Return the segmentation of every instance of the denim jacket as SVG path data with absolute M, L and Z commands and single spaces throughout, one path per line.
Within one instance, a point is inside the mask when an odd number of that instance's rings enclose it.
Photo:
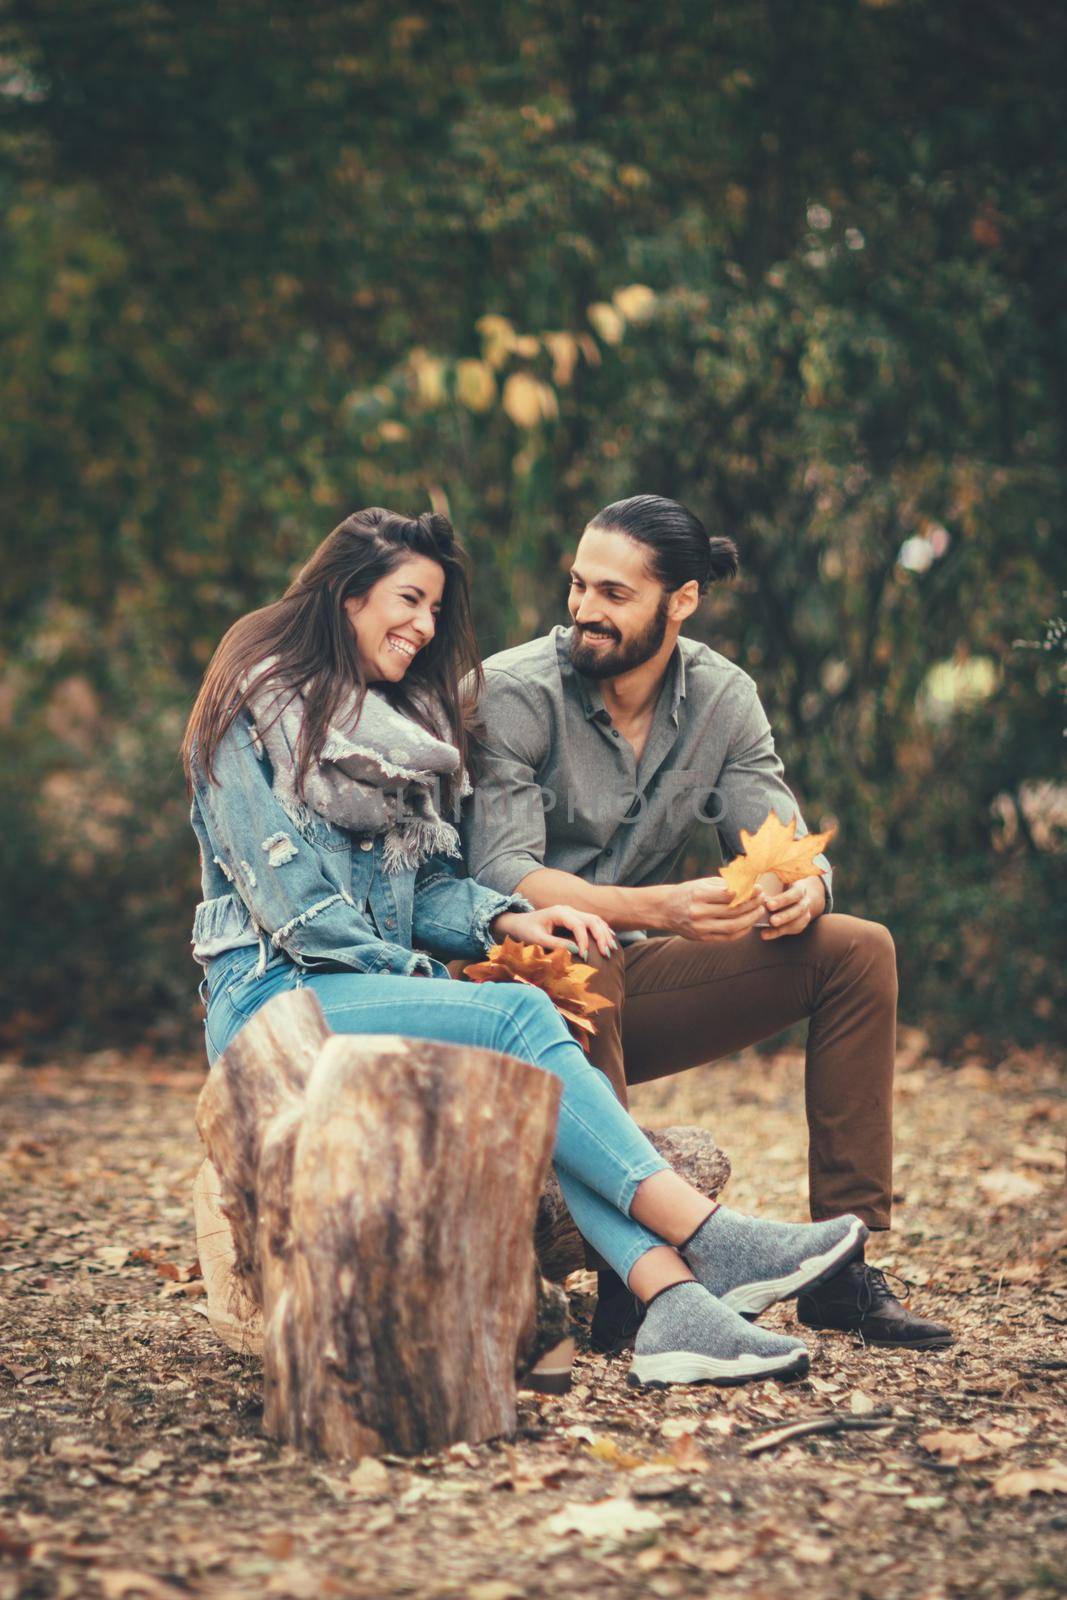
M 196 910 L 192 936 L 194 959 L 206 967 L 226 950 L 259 944 L 261 968 L 272 952 L 283 952 L 300 966 L 350 969 L 357 972 L 450 977 L 446 966 L 422 951 L 427 950 L 446 960 L 484 955 L 493 943 L 489 924 L 505 910 L 531 910 L 528 900 L 484 888 L 462 874 L 459 862 L 438 854 L 413 871 L 384 872 L 381 859 L 383 837 L 355 834 L 311 813 L 298 823 L 282 806 L 274 793 L 272 769 L 248 715 L 241 713 L 220 742 L 214 762 L 215 780 L 209 783 L 194 758 L 191 821 L 200 846 L 203 897 Z

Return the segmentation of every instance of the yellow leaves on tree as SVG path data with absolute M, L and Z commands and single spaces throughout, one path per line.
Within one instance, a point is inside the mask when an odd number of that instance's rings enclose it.
M 479 413 L 487 411 L 495 403 L 497 392 L 496 380 L 491 367 L 485 362 L 473 359 L 465 359 L 457 362 L 455 372 L 455 387 L 456 397 L 462 405 L 472 412 Z
M 655 312 L 657 297 L 655 291 L 643 284 L 633 284 L 615 289 L 612 298 L 614 306 L 627 322 L 639 324 L 648 322 Z
M 832 828 L 824 832 L 796 838 L 796 817 L 791 817 L 788 824 L 783 824 L 772 809 L 755 835 L 742 828 L 740 834 L 742 853 L 721 870 L 721 876 L 733 893 L 730 906 L 738 905 L 750 896 L 759 878 L 768 871 L 777 874 L 785 886 L 806 877 L 824 874 L 825 869 L 814 861 L 837 830 Z
M 491 367 L 498 370 L 504 366 L 515 346 L 517 336 L 514 327 L 508 319 L 496 313 L 486 313 L 474 324 L 482 340 L 485 358 Z
M 527 429 L 535 427 L 541 420 L 552 420 L 558 416 L 558 402 L 554 391 L 550 385 L 537 379 L 526 372 L 515 372 L 508 377 L 504 386 L 502 398 L 503 409 L 516 426 Z
M 575 960 L 567 949 L 549 951 L 538 945 L 522 943 L 508 937 L 501 945 L 493 946 L 487 961 L 466 967 L 464 977 L 473 982 L 516 982 L 539 988 L 546 992 L 560 1013 L 576 1033 L 579 1042 L 588 1053 L 588 1038 L 597 1032 L 589 1016 L 611 1005 L 611 1001 L 588 991 L 588 985 L 597 969 Z
M 563 331 L 546 333 L 543 337 L 544 344 L 552 359 L 553 367 L 553 380 L 556 385 L 565 387 L 570 384 L 580 353 L 578 341 L 573 334 Z
M 625 333 L 625 319 L 616 307 L 606 302 L 597 302 L 587 307 L 587 315 L 598 336 L 605 344 L 614 345 L 621 343 Z
M 419 408 L 431 409 L 444 403 L 446 396 L 446 363 L 442 358 L 433 356 L 422 347 L 411 350 L 408 360 L 409 373 L 416 403 Z

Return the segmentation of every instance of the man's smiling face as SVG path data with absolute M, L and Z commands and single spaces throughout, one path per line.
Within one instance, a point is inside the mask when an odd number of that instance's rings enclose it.
M 568 607 L 574 626 L 570 657 L 576 670 L 586 676 L 599 679 L 615 678 L 642 665 L 659 652 L 667 631 L 671 593 L 650 573 L 646 548 L 624 534 L 593 528 L 583 533 L 571 571 Z

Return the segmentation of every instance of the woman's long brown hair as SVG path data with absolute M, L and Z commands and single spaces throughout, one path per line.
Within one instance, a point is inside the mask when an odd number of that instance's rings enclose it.
M 365 692 L 353 632 L 344 609 L 345 600 L 359 597 L 406 559 L 420 555 L 437 563 L 446 575 L 434 638 L 414 658 L 403 680 L 395 685 L 376 685 L 395 705 L 430 732 L 438 733 L 419 702 L 419 694 L 435 698 L 442 708 L 464 771 L 468 765 L 467 712 L 483 680 L 470 610 L 468 563 L 447 517 L 431 512 L 412 519 L 376 506 L 350 515 L 325 538 L 280 600 L 242 616 L 225 634 L 210 662 L 186 728 L 181 752 L 186 775 L 191 784 L 193 760 L 209 782 L 214 779 L 213 762 L 219 743 L 237 716 L 267 682 L 304 696 L 304 733 L 297 754 L 296 788 L 301 791 L 310 764 L 320 753 L 328 724 L 347 691 Z M 276 658 L 272 668 L 249 677 L 267 656 Z

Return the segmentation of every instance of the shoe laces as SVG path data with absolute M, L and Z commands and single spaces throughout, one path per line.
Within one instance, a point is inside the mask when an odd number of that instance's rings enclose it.
M 909 1301 L 912 1288 L 911 1282 L 897 1274 L 864 1263 L 862 1277 L 858 1292 L 858 1309 L 862 1315 L 866 1315 L 887 1300 L 895 1299 L 906 1305 Z M 901 1287 L 903 1292 L 896 1296 L 890 1288 L 887 1278 L 893 1278 Z

